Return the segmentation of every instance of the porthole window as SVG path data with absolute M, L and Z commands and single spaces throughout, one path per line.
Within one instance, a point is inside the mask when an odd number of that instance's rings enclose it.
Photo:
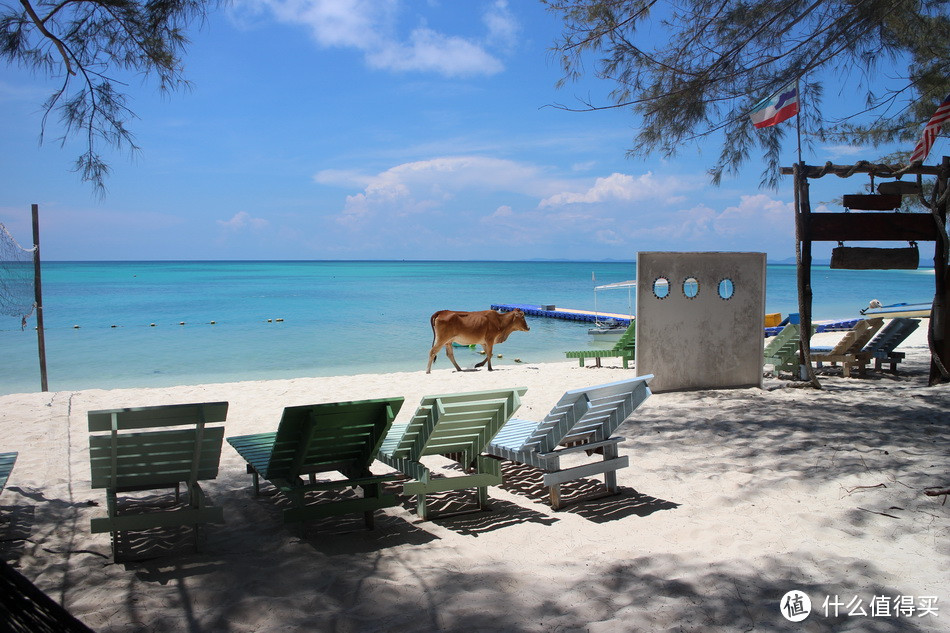
M 658 277 L 653 284 L 653 293 L 657 298 L 662 299 L 666 298 L 670 292 L 670 285 L 669 280 L 663 277 Z
M 718 285 L 718 293 L 720 297 L 724 300 L 728 300 L 733 296 L 735 288 L 734 289 L 734 284 L 731 279 L 723 278 Z
M 692 299 L 696 297 L 699 293 L 699 281 L 694 277 L 687 277 L 683 282 L 683 293 L 687 298 Z

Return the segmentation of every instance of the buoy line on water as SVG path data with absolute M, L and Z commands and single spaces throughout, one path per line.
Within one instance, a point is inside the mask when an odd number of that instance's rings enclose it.
M 84 329 L 120 329 L 130 327 L 140 327 L 157 328 L 164 324 L 157 322 L 149 322 L 151 323 L 132 326 L 113 324 L 97 326 L 90 326 L 79 324 L 74 324 L 70 326 L 45 326 L 46 331 L 54 330 L 71 329 L 75 330 Z M 201 325 L 217 325 L 218 323 L 215 319 L 207 322 L 194 322 L 178 321 L 176 326 Z M 285 323 L 285 318 L 267 318 L 258 322 L 263 324 L 280 323 Z M 4 328 L 0 327 L 0 332 L 7 331 L 13 331 L 21 328 Z M 35 326 L 31 329 L 36 330 L 38 326 Z

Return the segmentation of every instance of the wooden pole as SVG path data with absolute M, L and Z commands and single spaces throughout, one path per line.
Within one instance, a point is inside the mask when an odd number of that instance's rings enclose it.
M 937 205 L 932 211 L 934 218 L 940 229 L 940 236 L 936 242 L 934 258 L 935 284 L 935 294 L 930 323 L 931 359 L 929 382 L 931 386 L 948 381 L 945 371 L 941 371 L 940 362 L 945 370 L 950 367 L 950 319 L 947 312 L 950 307 L 950 262 L 948 262 L 948 253 L 950 246 L 947 242 L 947 216 L 948 208 L 947 191 L 950 186 L 950 157 L 943 156 L 942 171 L 935 184 Z
M 32 204 L 32 219 L 34 254 L 34 290 L 36 306 L 37 334 L 41 387 L 41 391 L 48 392 L 48 387 L 45 342 L 45 334 L 43 314 L 41 273 L 40 244 L 38 210 L 38 204 Z
M 810 356 L 810 346 L 812 326 L 812 289 L 811 285 L 812 243 L 808 230 L 810 211 L 810 204 L 805 164 L 801 162 L 794 166 L 794 185 L 797 251 L 797 271 L 800 318 L 800 351 L 801 357 L 800 378 L 809 381 L 813 387 L 820 389 L 821 385 L 812 366 Z

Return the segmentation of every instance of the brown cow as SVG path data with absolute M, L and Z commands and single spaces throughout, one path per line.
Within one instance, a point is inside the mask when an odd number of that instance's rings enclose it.
M 433 314 L 430 319 L 433 332 L 433 344 L 429 354 L 427 373 L 431 373 L 431 367 L 441 347 L 445 346 L 446 354 L 458 371 L 463 371 L 454 358 L 452 343 L 457 342 L 464 345 L 482 344 L 487 358 L 474 366 L 478 368 L 487 363 L 488 370 L 492 371 L 491 361 L 494 344 L 504 342 L 513 331 L 529 331 L 523 310 L 516 310 L 504 314 L 491 310 L 471 312 L 461 312 L 449 310 L 442 310 Z

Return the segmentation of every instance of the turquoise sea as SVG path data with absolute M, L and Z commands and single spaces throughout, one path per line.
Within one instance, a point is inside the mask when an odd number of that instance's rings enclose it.
M 594 309 L 594 286 L 636 278 L 634 262 L 253 261 L 195 262 L 46 262 L 42 269 L 49 389 L 53 391 L 99 388 L 150 387 L 213 382 L 424 370 L 431 341 L 430 315 L 439 309 L 482 310 L 499 303 L 551 304 L 578 309 Z M 855 317 L 874 298 L 884 303 L 929 302 L 933 295 L 933 269 L 913 271 L 847 271 L 816 267 L 813 272 L 815 319 Z M 563 351 L 590 346 L 586 323 L 529 318 L 530 333 L 516 332 L 495 351 L 505 356 L 494 364 L 497 368 L 518 358 L 527 363 L 564 360 Z M 35 321 L 22 331 L 17 318 L 0 316 L 0 394 L 40 391 Z M 766 312 L 798 312 L 794 265 L 768 265 Z M 598 310 L 622 313 L 629 312 L 627 292 L 604 292 L 597 293 Z M 467 348 L 455 352 L 460 363 L 470 365 L 483 358 Z M 450 367 L 442 353 L 435 367 Z

